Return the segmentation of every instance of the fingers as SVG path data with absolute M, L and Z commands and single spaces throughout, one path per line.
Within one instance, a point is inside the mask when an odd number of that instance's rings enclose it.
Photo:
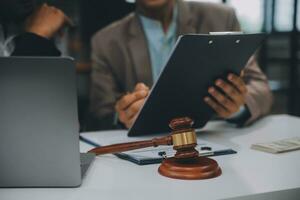
M 211 98 L 209 97 L 205 97 L 204 100 L 218 115 L 219 116 L 223 118 L 228 118 L 226 117 L 230 116 L 230 112 L 223 107 Z
M 149 87 L 148 87 L 143 83 L 138 83 L 135 87 L 134 91 L 144 90 L 149 91 Z
M 144 99 L 140 99 L 142 100 L 139 100 L 130 105 L 130 106 L 127 110 L 126 108 L 125 114 L 126 112 L 126 116 L 128 119 L 132 119 L 136 114 L 137 116 L 137 114 L 143 105 L 144 101 Z
M 64 25 L 74 26 L 74 24 L 72 20 L 66 15 L 65 14 L 62 10 L 55 7 L 51 6 L 51 8 L 53 11 L 54 12 L 58 15 L 59 15 L 59 18 L 62 19 L 63 19 Z
M 142 83 L 138 83 L 135 87 L 134 91 L 122 97 L 116 104 L 115 108 L 116 110 L 119 114 L 119 120 L 128 128 L 129 128 L 133 125 L 132 124 L 137 116 L 137 114 L 143 105 L 145 101 L 145 100 L 149 93 L 149 89 L 146 85 Z
M 244 95 L 247 93 L 247 89 L 245 84 L 243 80 L 239 77 L 233 74 L 229 74 L 228 77 L 227 76 L 229 82 L 235 86 L 238 90 L 238 91 Z
M 231 99 L 224 95 L 213 87 L 211 87 L 210 89 L 209 87 L 209 92 L 211 95 L 220 106 L 224 108 L 231 113 L 235 113 L 239 108 L 239 105 L 235 104 Z
M 127 109 L 130 105 L 136 101 L 137 101 L 144 98 L 148 95 L 148 92 L 147 92 L 143 90 L 139 91 L 137 91 L 133 93 L 131 93 L 126 95 L 117 102 L 116 106 L 116 110 L 123 110 Z
M 63 25 L 74 26 L 74 24 L 72 20 L 66 15 L 65 14 L 63 11 L 55 7 L 51 6 L 51 7 L 54 13 L 58 15 L 58 18 L 62 20 L 62 23 Z
M 139 111 L 143 105 L 145 101 L 146 96 L 145 98 L 138 100 L 131 104 L 128 108 L 124 109 L 117 109 L 117 111 L 119 114 L 119 120 L 128 128 L 130 128 L 135 119 L 136 118 Z
M 133 124 L 137 117 L 137 115 L 135 115 L 135 116 L 125 123 L 126 128 L 128 128 L 128 129 L 132 127 Z
M 124 111 L 120 110 L 118 112 L 117 110 L 119 121 L 122 122 L 124 124 L 126 124 L 128 120 L 126 116 L 126 113 Z
M 70 18 L 65 15 L 63 11 L 57 8 L 52 6 L 48 6 L 47 4 L 44 4 L 38 8 L 26 21 L 26 24 L 25 31 L 34 33 L 40 36 L 47 38 L 51 38 L 61 31 L 64 26 L 67 25 L 71 25 L 73 24 Z
M 226 82 L 220 79 L 219 78 L 216 82 L 216 86 L 222 90 L 226 95 L 228 97 L 236 104 L 239 105 L 244 103 L 244 97 L 242 93 L 238 90 L 233 85 Z
M 240 74 L 240 77 L 244 77 L 245 71 L 246 70 L 242 70 Z
M 229 74 L 227 78 L 229 82 L 218 79 L 215 83 L 217 87 L 210 87 L 208 91 L 211 96 L 212 97 L 205 97 L 204 100 L 219 116 L 225 118 L 229 117 L 235 113 L 239 110 L 241 106 L 245 104 L 245 96 L 247 92 L 246 84 L 244 82 L 241 78 L 233 74 Z

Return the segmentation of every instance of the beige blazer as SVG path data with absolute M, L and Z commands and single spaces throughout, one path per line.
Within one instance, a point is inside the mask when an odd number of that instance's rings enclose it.
M 153 84 L 149 54 L 146 40 L 140 20 L 136 13 L 135 12 L 101 30 L 94 35 L 91 42 L 92 48 L 92 58 L 93 66 L 91 78 L 90 109 L 91 113 L 100 121 L 108 117 L 112 117 L 115 111 L 114 106 L 119 97 L 127 92 L 132 91 L 138 82 L 142 82 L 149 86 Z M 217 4 L 193 2 L 185 2 L 178 0 L 178 26 L 177 35 L 192 33 L 205 33 L 223 31 L 239 31 L 240 27 L 237 18 L 233 9 L 221 4 Z M 268 85 L 266 76 L 260 70 L 253 57 L 247 65 L 245 72 L 245 81 L 249 91 L 246 99 L 246 103 L 251 113 L 251 118 L 248 123 L 269 112 L 272 104 L 272 95 Z M 104 123 L 110 123 L 106 119 Z

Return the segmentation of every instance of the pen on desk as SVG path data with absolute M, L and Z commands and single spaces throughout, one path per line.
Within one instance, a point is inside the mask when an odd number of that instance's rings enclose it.
M 202 148 L 201 146 L 201 150 L 205 150 L 210 151 L 212 150 L 212 148 L 207 146 L 203 146 Z

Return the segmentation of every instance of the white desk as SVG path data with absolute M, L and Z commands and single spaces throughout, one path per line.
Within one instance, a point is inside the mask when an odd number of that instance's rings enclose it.
M 276 155 L 261 152 L 250 149 L 251 144 L 259 142 L 266 142 L 300 135 L 300 118 L 297 118 L 285 115 L 278 115 L 265 118 L 250 127 L 241 129 L 237 129 L 224 122 L 210 122 L 204 129 L 202 133 L 199 137 L 212 142 L 223 144 L 238 151 L 238 154 L 215 157 L 221 167 L 223 172 L 222 176 L 214 179 L 197 181 L 186 181 L 170 179 L 159 175 L 157 172 L 158 165 L 139 166 L 130 162 L 119 159 L 111 155 L 97 157 L 87 174 L 80 188 L 62 189 L 0 189 L 0 200 L 16 200 L 20 199 L 27 200 L 43 199 L 41 200 L 53 199 L 57 200 L 86 199 L 100 200 L 120 199 L 124 200 L 143 199 L 173 199 L 199 199 L 203 200 L 222 199 L 273 199 L 271 200 L 283 199 L 290 200 L 295 199 L 300 200 L 300 151 L 292 152 Z M 87 151 L 91 146 L 81 142 L 80 145 L 83 152 Z M 103 137 L 109 137 L 108 132 L 103 132 Z

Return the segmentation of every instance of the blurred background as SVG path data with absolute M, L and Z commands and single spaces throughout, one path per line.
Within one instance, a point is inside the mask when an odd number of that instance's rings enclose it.
M 300 45 L 299 41 L 300 37 L 300 4 L 298 0 L 192 0 L 227 4 L 235 8 L 244 32 L 248 33 L 259 32 L 266 32 L 270 35 L 267 40 L 260 50 L 259 55 L 259 62 L 262 69 L 268 77 L 270 85 L 274 94 L 275 102 L 272 111 L 273 114 L 278 114 L 285 113 L 300 116 L 300 92 L 299 88 L 300 84 L 298 77 L 300 77 Z M 84 121 L 87 117 L 89 98 L 89 76 L 91 68 L 90 55 L 90 41 L 91 37 L 95 32 L 114 21 L 123 17 L 134 10 L 135 5 L 129 0 L 48 0 L 49 5 L 54 5 L 61 9 L 74 20 L 77 26 L 73 29 L 69 29 L 65 35 L 57 41 L 64 55 L 73 56 L 77 62 L 79 115 L 83 130 L 84 128 Z

